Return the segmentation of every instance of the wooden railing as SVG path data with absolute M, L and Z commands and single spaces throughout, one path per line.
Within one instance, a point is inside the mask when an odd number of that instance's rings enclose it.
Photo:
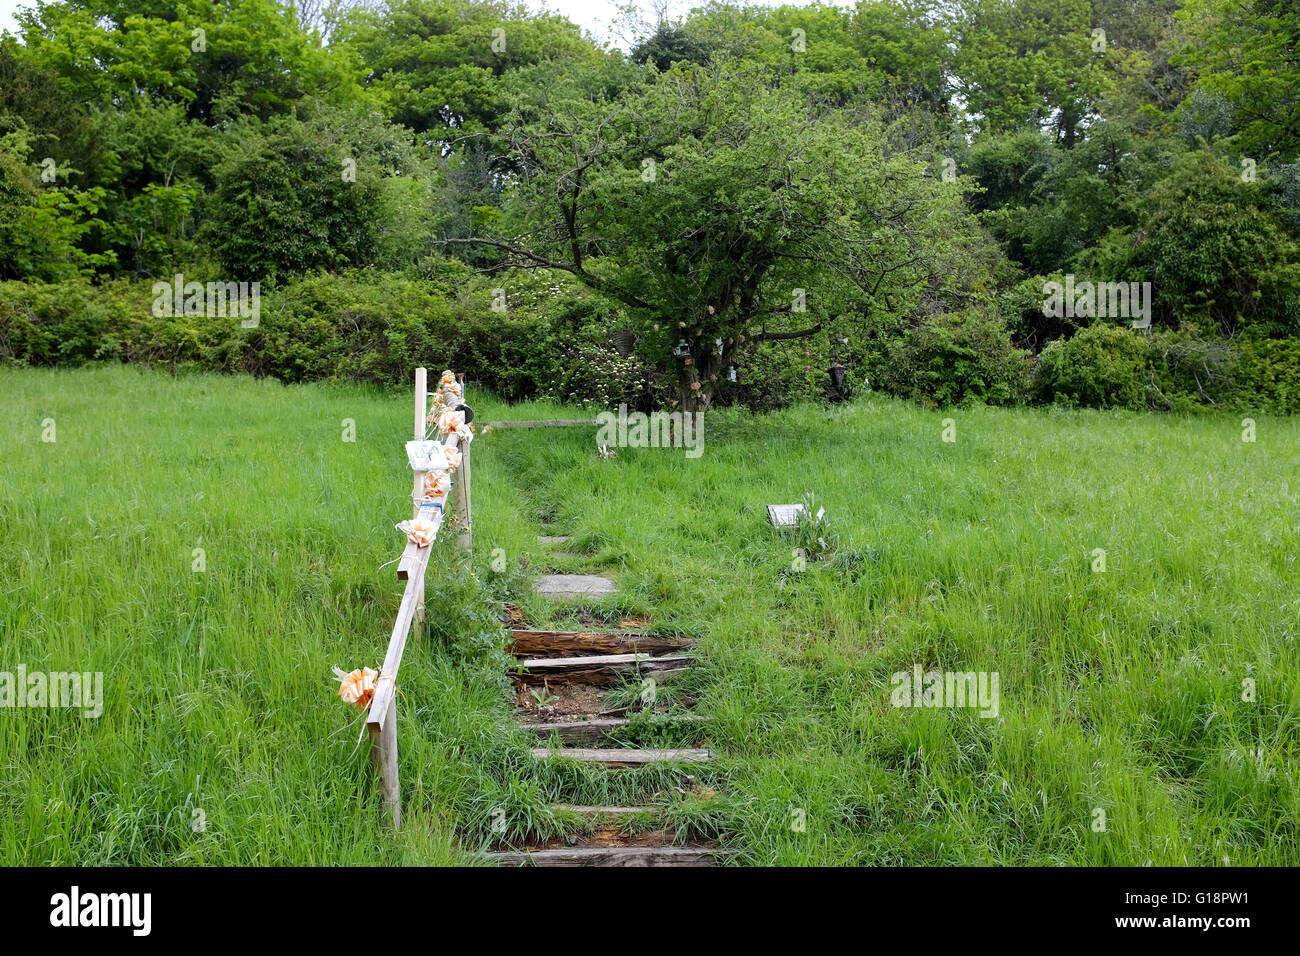
M 398 562 L 397 577 L 407 583 L 370 704 L 367 722 L 372 744 L 372 760 L 380 777 L 382 804 L 396 828 L 401 823 L 396 710 L 396 683 L 405 646 L 414 625 L 424 620 L 424 580 L 434 538 L 446 522 L 456 531 L 458 545 L 469 557 L 472 549 L 470 474 L 470 442 L 453 432 L 443 440 L 443 445 L 460 450 L 461 464 L 452 475 L 450 491 L 442 502 L 425 495 L 426 471 L 414 470 L 413 489 L 413 519 L 428 518 L 434 527 L 428 543 L 422 546 L 409 540 Z M 414 441 L 425 441 L 430 433 L 427 369 L 417 367 L 415 376 Z M 473 414 L 461 396 L 466 421 L 472 420 Z

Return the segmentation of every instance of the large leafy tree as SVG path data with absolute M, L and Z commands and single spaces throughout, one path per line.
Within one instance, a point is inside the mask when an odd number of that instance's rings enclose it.
M 574 24 L 553 13 L 533 13 L 516 0 L 395 0 L 382 10 L 354 9 L 334 31 L 334 41 L 358 53 L 367 69 L 367 84 L 386 102 L 388 114 L 397 122 L 440 140 L 489 131 L 506 109 L 504 75 L 519 68 L 552 60 L 594 62 L 602 56 Z
M 0 278 L 29 278 L 56 280 L 93 272 L 112 263 L 113 255 L 89 252 L 84 248 L 87 235 L 103 229 L 105 224 L 98 216 L 103 200 L 103 190 L 98 187 L 85 189 L 54 183 L 39 183 L 32 172 L 31 135 L 24 126 L 0 134 Z
M 959 87 L 974 126 L 984 133 L 1001 133 L 1028 126 L 1052 129 L 1061 145 L 1071 147 L 1082 137 L 1108 85 L 1103 53 L 1094 49 L 1094 15 L 1089 0 L 960 0 L 957 22 Z
M 196 120 L 189 120 L 181 103 L 155 102 L 140 96 L 126 109 L 99 114 L 97 124 L 105 141 L 111 143 L 101 180 L 108 192 L 105 215 L 111 226 L 106 230 L 107 245 L 115 252 L 120 269 L 139 275 L 169 275 L 193 255 L 194 211 L 197 197 L 212 181 L 212 168 L 220 157 L 220 133 Z
M 1189 40 L 1177 59 L 1200 73 L 1198 90 L 1222 97 L 1235 111 L 1240 146 L 1250 155 L 1292 160 L 1300 155 L 1300 7 L 1292 0 L 1186 0 L 1178 15 Z
M 1177 158 L 1167 176 L 1131 203 L 1138 226 L 1115 228 L 1097 248 L 1081 257 L 1081 265 L 1100 275 L 1153 282 L 1157 320 L 1205 336 L 1244 333 L 1263 337 L 1300 334 L 1300 249 L 1278 220 L 1266 182 L 1242 183 L 1239 170 L 1208 149 L 1197 149 Z
M 752 68 L 687 69 L 679 66 L 610 101 L 598 88 L 571 80 L 528 78 L 502 133 L 520 173 L 496 229 L 450 243 L 496 250 L 499 266 L 559 270 L 616 302 L 639 322 L 644 348 L 676 370 L 681 402 L 688 409 L 706 406 L 731 365 L 756 343 L 809 336 L 880 313 L 903 313 L 936 289 L 960 297 L 962 265 L 943 259 L 944 237 L 960 230 L 960 195 L 915 156 L 885 151 L 883 131 L 863 116 L 821 109 L 802 94 L 773 83 L 770 73 Z
M 759 65 L 816 94 L 821 100 L 842 105 L 852 102 L 886 103 L 893 109 L 925 108 L 941 114 L 947 114 L 951 57 L 948 32 L 939 11 L 941 4 L 928 0 L 862 0 L 851 10 L 828 4 L 784 4 L 776 7 L 746 6 L 714 1 L 694 10 L 680 23 L 666 22 L 632 52 L 640 57 L 652 59 L 661 69 L 678 59 L 704 63 L 712 56 Z
M 264 124 L 247 123 L 231 132 L 232 144 L 215 170 L 215 184 L 204 205 L 202 234 L 220 263 L 238 279 L 276 278 L 313 269 L 329 269 L 369 264 L 380 258 L 388 230 L 407 226 L 402 208 L 412 200 L 409 184 L 422 173 L 409 142 L 409 133 L 365 111 L 321 109 L 302 118 L 280 118 Z
M 75 169 L 77 183 L 95 179 L 103 160 L 104 144 L 92 119 L 79 102 L 61 87 L 59 75 L 50 69 L 41 67 L 32 55 L 12 37 L 0 38 L 0 134 L 19 128 L 26 128 L 31 134 L 31 146 L 38 156 L 55 158 L 60 168 Z
M 291 112 L 297 100 L 315 95 L 342 104 L 360 97 L 360 68 L 346 49 L 325 47 L 319 36 L 303 30 L 292 11 L 273 0 L 231 0 L 222 4 L 203 0 L 150 0 L 141 4 L 114 0 L 68 0 L 62 3 L 37 4 L 32 11 L 18 15 L 25 43 L 35 62 L 58 73 L 62 86 L 81 103 L 98 109 L 127 108 L 137 96 L 184 105 L 190 118 L 215 126 L 246 114 L 264 118 Z
M 1044 273 L 1067 270 L 1078 254 L 1101 239 L 1110 229 L 1134 222 L 1133 203 L 1154 183 L 1170 159 L 1159 143 L 1138 136 L 1121 121 L 1100 124 L 1087 139 L 1068 151 L 1054 146 L 1048 138 L 1033 130 L 982 138 L 971 149 L 963 166 L 982 187 L 969 199 L 993 234 L 1006 243 L 1009 254 L 1031 272 Z

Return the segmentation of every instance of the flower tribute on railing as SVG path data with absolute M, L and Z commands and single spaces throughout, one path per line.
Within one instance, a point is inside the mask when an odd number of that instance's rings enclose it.
M 428 472 L 425 476 L 423 485 L 425 497 L 436 501 L 444 499 L 450 489 L 451 481 L 448 471 Z
M 462 467 L 464 450 L 475 437 L 473 424 L 466 420 L 467 407 L 463 403 L 463 388 L 451 371 L 443 371 L 437 390 L 432 394 L 426 416 L 426 440 L 409 442 L 407 448 L 411 466 L 415 471 L 424 472 L 424 480 L 416 501 L 417 505 L 445 512 L 446 500 L 455 481 L 452 475 Z M 396 525 L 416 546 L 425 547 L 431 542 L 432 536 L 424 533 L 417 518 Z M 440 440 L 429 440 L 430 430 L 435 430 Z
M 474 439 L 474 426 L 467 420 L 462 387 L 451 370 L 442 372 L 438 387 L 431 396 L 426 418 L 425 440 L 407 442 L 407 452 L 413 470 L 425 473 L 420 495 L 414 499 L 421 509 L 418 516 L 395 525 L 417 549 L 431 546 L 439 529 L 447 497 L 454 482 L 453 476 L 463 465 L 463 451 Z M 339 696 L 346 702 L 364 711 L 371 705 L 379 675 L 379 671 L 367 667 L 359 668 L 349 673 L 335 666 L 333 671 L 340 683 Z M 436 429 L 441 441 L 428 440 L 430 422 Z M 436 516 L 426 515 L 425 508 L 439 512 Z
M 450 477 L 463 466 L 463 454 L 475 437 L 474 425 L 466 419 L 472 416 L 464 402 L 464 389 L 452 371 L 446 370 L 441 375 L 437 389 L 432 394 L 425 422 L 430 423 L 442 440 L 441 446 L 434 449 L 431 455 L 425 479 L 425 501 L 445 513 L 446 498 L 456 480 Z M 429 433 L 429 423 L 425 433 Z
M 340 683 L 339 696 L 346 702 L 364 710 L 371 704 L 379 671 L 369 668 L 360 668 L 348 673 L 335 666 L 333 670 Z
M 421 516 L 400 523 L 396 527 L 405 533 L 409 542 L 420 548 L 431 546 L 439 526 L 433 521 L 422 514 Z

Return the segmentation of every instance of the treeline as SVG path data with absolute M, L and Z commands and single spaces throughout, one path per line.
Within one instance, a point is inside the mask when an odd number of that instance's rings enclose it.
M 678 20 L 660 14 L 635 24 L 629 52 L 599 47 L 564 18 L 505 2 L 394 1 L 380 6 L 288 4 L 267 0 L 72 0 L 20 14 L 20 36 L 0 39 L 0 357 L 30 364 L 120 360 L 307 379 L 401 380 L 412 363 L 463 368 L 508 398 L 540 395 L 590 402 L 771 405 L 874 388 L 935 404 L 1044 402 L 1180 410 L 1213 407 L 1300 411 L 1300 10 L 1284 0 L 881 0 L 852 7 L 703 5 Z M 263 302 L 256 325 L 208 313 L 158 314 L 153 284 L 184 281 L 259 282 Z M 826 369 L 845 366 L 838 388 Z

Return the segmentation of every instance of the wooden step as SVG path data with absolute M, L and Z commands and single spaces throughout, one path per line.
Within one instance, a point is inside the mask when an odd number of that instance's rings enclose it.
M 553 849 L 515 852 L 497 852 L 488 854 L 490 859 L 502 866 L 599 867 L 696 867 L 716 865 L 728 855 L 727 851 L 703 847 L 669 847 L 600 847 Z
M 617 593 L 617 586 L 613 581 L 600 575 L 568 574 L 548 574 L 539 576 L 534 585 L 534 591 L 543 597 L 554 600 L 598 598 Z
M 631 806 L 594 806 L 557 804 L 552 806 L 552 810 L 579 815 L 600 823 L 616 823 L 628 817 L 651 815 L 657 817 L 661 816 L 663 812 L 660 807 Z
M 526 670 L 522 673 L 511 672 L 512 676 L 529 685 L 540 685 L 547 681 L 575 681 L 591 684 L 615 684 L 623 675 L 653 675 L 658 678 L 681 673 L 694 661 L 692 654 L 678 654 L 656 657 L 647 653 L 632 653 L 560 658 L 529 658 L 518 661 L 519 666 Z
M 533 748 L 530 753 L 536 759 L 567 758 L 583 762 L 615 767 L 643 766 L 659 762 L 702 763 L 714 759 L 713 751 L 705 748 L 691 748 L 659 750 L 620 748 Z
M 556 733 L 567 742 L 600 742 L 610 734 L 626 726 L 630 721 L 626 718 L 593 717 L 589 719 L 547 722 L 527 722 L 519 724 L 521 728 L 536 734 L 544 739 Z M 638 721 L 638 725 L 652 727 L 657 723 L 672 724 L 699 723 L 705 719 L 699 714 L 661 714 L 646 722 Z
M 556 733 L 566 742 L 575 743 L 585 742 L 595 743 L 605 739 L 608 734 L 626 725 L 628 721 L 623 718 L 597 718 L 588 720 L 521 723 L 521 728 L 545 739 Z
M 513 629 L 509 652 L 519 656 L 544 657 L 579 657 L 605 654 L 648 653 L 662 653 L 683 650 L 691 646 L 691 640 L 686 638 L 657 636 L 638 632 L 584 632 Z

